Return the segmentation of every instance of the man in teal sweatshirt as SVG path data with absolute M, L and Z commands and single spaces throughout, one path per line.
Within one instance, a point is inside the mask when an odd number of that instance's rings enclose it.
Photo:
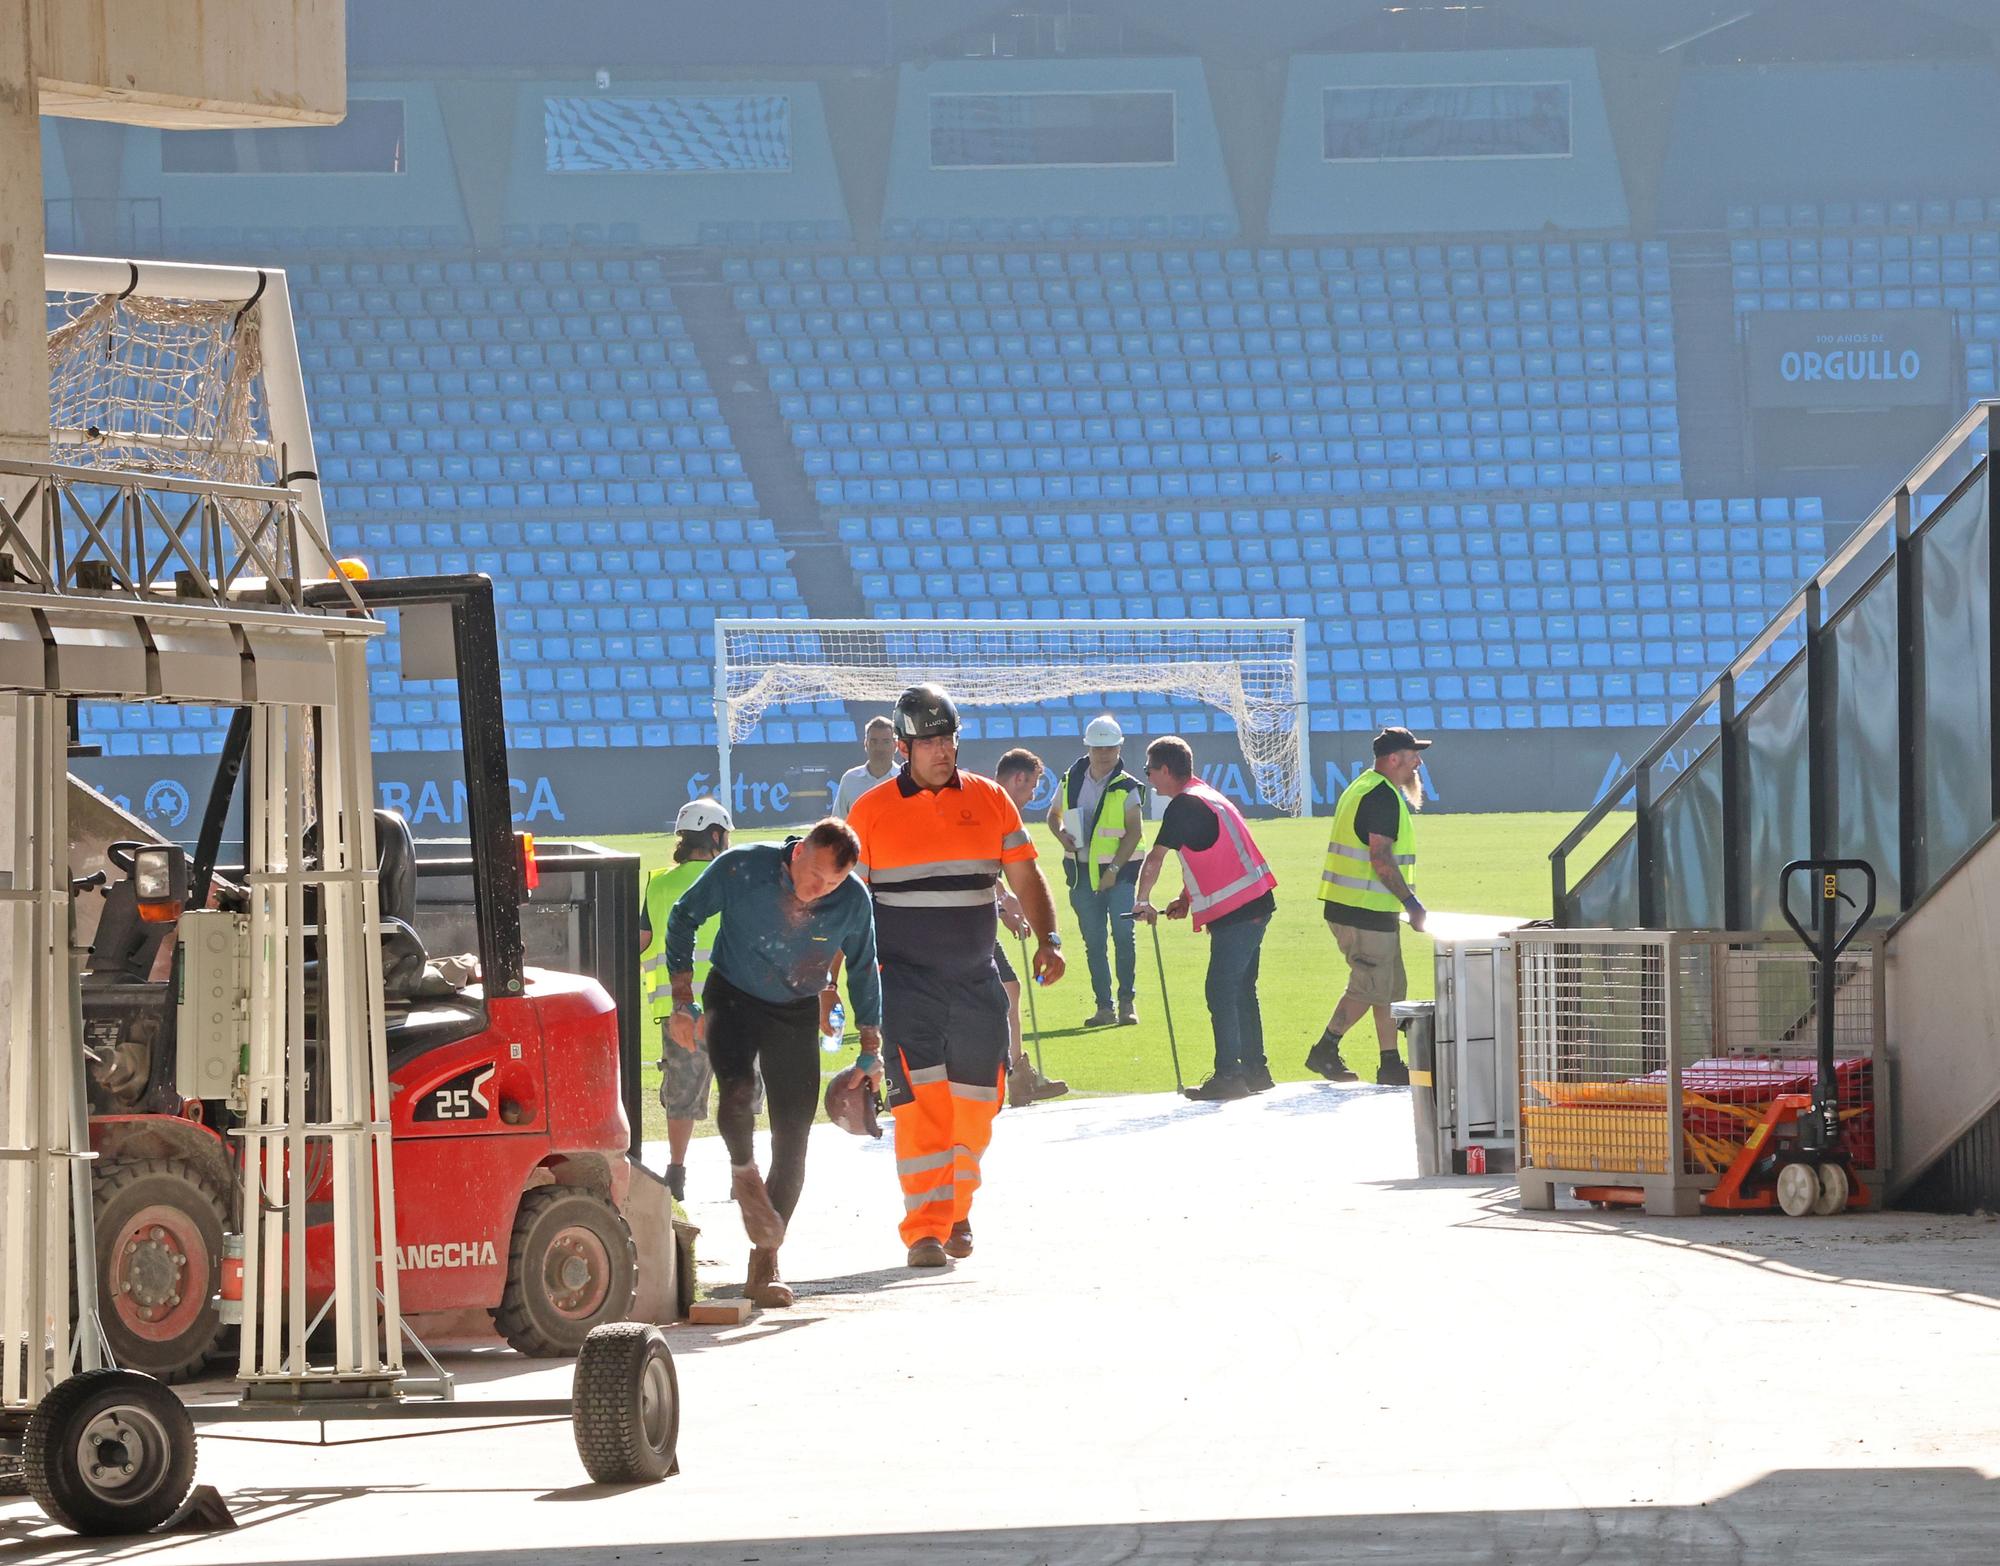
M 789 1306 L 793 1293 L 778 1278 L 777 1253 L 802 1189 L 808 1137 L 820 1094 L 818 1036 L 838 998 L 831 979 L 843 960 L 865 1069 L 880 1077 L 881 1000 L 871 898 L 852 870 L 861 850 L 850 827 L 830 817 L 799 838 L 733 848 L 719 856 L 675 902 L 667 920 L 665 952 L 674 1007 L 668 1023 L 669 1038 L 684 1049 L 695 1045 L 693 955 L 697 930 L 719 914 L 704 999 L 706 1042 L 718 1088 L 717 1125 L 732 1162 L 732 1191 L 753 1246 L 745 1292 L 757 1305 Z M 760 1067 L 771 1124 L 772 1152 L 768 1187 L 754 1161 L 755 1096 Z

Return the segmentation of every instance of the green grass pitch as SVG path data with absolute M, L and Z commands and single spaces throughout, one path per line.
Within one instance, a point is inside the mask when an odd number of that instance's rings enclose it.
M 1253 821 L 1253 832 L 1278 875 L 1278 912 L 1264 943 L 1259 990 L 1271 1070 L 1279 1081 L 1310 1079 L 1302 1063 L 1344 987 L 1345 966 L 1320 915 L 1316 891 L 1327 835 L 1326 819 Z M 1045 870 L 1052 877 L 1071 970 L 1061 982 L 1036 993 L 1046 1073 L 1068 1080 L 1074 1093 L 1122 1093 L 1172 1090 L 1174 1080 L 1151 932 L 1138 930 L 1139 1026 L 1085 1030 L 1079 1024 L 1093 1007 L 1080 939 L 1074 938 L 1053 838 L 1039 823 L 1034 828 Z M 1417 820 L 1418 888 L 1430 910 L 1543 918 L 1551 912 L 1548 851 L 1576 821 L 1571 813 L 1421 815 Z M 1212 1043 L 1202 991 L 1206 946 L 1185 924 L 1162 921 L 1158 928 L 1183 1076 L 1190 1085 L 1203 1080 L 1212 1064 Z M 1412 999 L 1433 993 L 1432 943 L 1406 928 L 1402 940 Z M 667 859 L 672 837 L 661 835 L 598 838 L 598 842 L 640 853 L 649 872 Z M 1372 1024 L 1365 1021 L 1347 1037 L 1346 1058 L 1365 1077 L 1373 1077 L 1376 1055 Z M 1572 879 L 1626 827 L 1626 819 L 1615 815 L 1591 839 L 1572 867 Z M 648 1139 L 664 1137 L 656 1068 L 649 1063 L 645 1096 Z M 1180 886 L 1177 861 L 1170 855 L 1155 901 L 1163 904 Z M 852 1060 L 850 1052 L 825 1058 L 829 1071 Z M 749 832 L 740 841 L 782 835 Z

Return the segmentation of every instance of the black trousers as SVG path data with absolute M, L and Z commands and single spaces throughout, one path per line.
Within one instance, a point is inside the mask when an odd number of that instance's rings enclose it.
M 808 1139 L 819 1099 L 818 997 L 775 1003 L 744 993 L 712 969 L 702 994 L 707 1024 L 707 1047 L 718 1087 L 717 1127 L 734 1165 L 754 1162 L 755 1104 L 760 1067 L 771 1124 L 772 1156 L 765 1182 L 774 1208 L 789 1221 L 802 1191 Z

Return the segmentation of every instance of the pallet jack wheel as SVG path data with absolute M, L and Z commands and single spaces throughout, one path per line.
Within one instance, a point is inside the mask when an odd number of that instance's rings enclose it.
M 145 1533 L 165 1521 L 182 1505 L 192 1481 L 196 1460 L 195 1431 L 184 1404 L 161 1382 L 136 1371 L 101 1369 L 72 1377 L 52 1389 L 30 1416 L 21 1452 L 29 1494 L 51 1520 L 81 1535 L 96 1536 Z
M 1838 1162 L 1828 1162 L 1821 1165 L 1817 1172 L 1817 1195 L 1812 1208 L 1814 1215 L 1829 1216 L 1846 1211 L 1851 1191 L 1851 1182 L 1846 1168 Z
M 656 1325 L 622 1322 L 599 1326 L 588 1334 L 577 1357 L 572 1399 L 573 1434 L 580 1457 L 592 1480 L 602 1484 L 653 1483 L 678 1471 L 676 1458 L 679 1418 L 678 1382 L 666 1336 Z
M 1814 1211 L 1820 1196 L 1820 1185 L 1817 1173 L 1812 1165 L 1801 1161 L 1795 1161 L 1784 1165 L 1778 1172 L 1775 1189 L 1778 1205 L 1785 1214 L 1792 1217 L 1803 1217 Z

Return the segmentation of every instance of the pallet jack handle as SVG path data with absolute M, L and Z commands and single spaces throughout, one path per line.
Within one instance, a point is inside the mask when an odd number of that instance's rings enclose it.
M 1834 1148 L 1840 1136 L 1837 1084 L 1835 1080 L 1835 967 L 1837 959 L 1872 916 L 1877 902 L 1877 879 L 1872 863 L 1858 859 L 1805 859 L 1788 862 L 1781 872 L 1781 910 L 1788 924 L 1816 959 L 1818 1069 L 1814 1092 L 1814 1116 L 1822 1148 Z M 1810 873 L 1819 879 L 1813 930 L 1792 909 L 1791 891 L 1796 873 Z M 1839 887 L 1839 876 L 1846 871 L 1858 872 L 1864 879 L 1865 891 L 1860 909 L 1843 930 L 1838 903 L 1854 903 Z

